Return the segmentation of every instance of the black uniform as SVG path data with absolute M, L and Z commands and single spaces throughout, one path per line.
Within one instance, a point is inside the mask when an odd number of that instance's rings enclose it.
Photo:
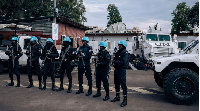
M 44 48 L 42 52 L 41 59 L 44 60 L 44 70 L 43 81 L 44 85 L 43 90 L 47 89 L 46 88 L 46 81 L 48 73 L 50 76 L 51 74 L 52 86 L 52 90 L 54 90 L 55 86 L 55 75 L 54 77 L 55 63 L 54 65 L 55 58 L 59 56 L 58 52 L 56 48 L 53 44 L 54 43 L 49 42 L 51 43 L 47 43 L 44 47 Z
M 92 96 L 95 97 L 101 96 L 101 80 L 103 83 L 103 85 L 106 92 L 106 97 L 107 95 L 109 100 L 109 87 L 108 78 L 109 68 L 109 64 L 111 59 L 110 55 L 108 51 L 104 49 L 105 50 L 100 50 L 97 54 L 97 58 L 96 65 L 97 63 L 96 72 L 96 80 L 97 94 Z M 108 100 L 104 98 L 103 100 Z
M 29 53 L 26 53 L 28 57 L 27 62 L 27 66 L 28 76 L 30 84 L 27 88 L 33 87 L 32 72 L 30 72 L 34 69 L 37 75 L 38 75 L 39 85 L 39 89 L 43 88 L 42 87 L 41 83 L 42 79 L 40 69 L 39 58 L 41 54 L 41 49 L 42 49 L 40 45 L 36 43 L 35 44 L 28 46 L 27 51 L 28 49 Z M 30 63 L 30 58 L 32 59 Z
M 126 69 L 128 66 L 128 53 L 124 47 L 122 50 L 118 50 L 116 54 L 115 53 L 114 62 L 114 69 L 115 67 L 114 74 L 114 81 L 116 93 L 116 97 L 112 100 L 110 101 L 113 102 L 121 100 L 119 99 L 120 97 L 119 98 L 120 90 L 120 84 L 123 90 L 123 94 L 127 101 L 127 92 L 126 77 Z
M 11 81 L 12 82 L 7 85 L 9 86 L 13 86 L 14 84 L 13 79 L 13 75 L 14 71 L 17 77 L 17 87 L 20 87 L 20 79 L 19 64 L 19 58 L 23 55 L 22 50 L 19 44 L 17 42 L 15 43 L 13 45 L 13 42 L 11 46 L 9 46 L 8 51 L 5 52 L 5 54 L 9 56 L 8 64 L 9 68 L 9 76 Z M 16 57 L 15 58 L 15 59 L 12 58 Z M 8 52 L 10 51 L 11 51 L 12 52 Z
M 79 88 L 78 92 L 75 93 L 78 94 L 83 93 L 83 86 L 82 88 L 83 80 L 83 75 L 85 72 L 86 77 L 88 81 L 88 83 L 89 89 L 87 94 L 85 95 L 88 96 L 92 94 L 92 75 L 91 70 L 90 61 L 93 51 L 92 52 L 92 47 L 87 44 L 84 45 L 79 48 L 78 55 L 80 55 L 80 57 L 78 63 L 78 74 Z
M 68 91 L 66 92 L 71 93 L 72 84 L 72 80 L 71 69 L 72 71 L 71 62 L 74 58 L 75 60 L 75 50 L 68 44 L 64 45 L 66 44 L 64 44 L 61 50 L 60 57 L 61 62 L 60 66 L 61 64 L 60 69 L 60 83 L 61 81 L 60 88 L 59 87 L 58 91 L 64 90 L 63 86 L 63 82 L 65 71 L 67 74 L 67 75 L 69 83 L 68 90 Z

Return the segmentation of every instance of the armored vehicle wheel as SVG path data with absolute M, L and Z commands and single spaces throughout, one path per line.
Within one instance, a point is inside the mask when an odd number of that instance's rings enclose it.
M 160 73 L 154 72 L 154 77 L 155 81 L 159 87 L 163 88 L 163 80 L 159 74 Z
M 168 99 L 173 103 L 178 104 L 191 104 L 196 101 L 198 100 L 199 96 L 199 78 L 198 74 L 189 69 L 185 68 L 178 68 L 173 70 L 169 73 L 168 73 L 164 79 L 164 83 L 163 86 L 164 86 L 164 90 Z

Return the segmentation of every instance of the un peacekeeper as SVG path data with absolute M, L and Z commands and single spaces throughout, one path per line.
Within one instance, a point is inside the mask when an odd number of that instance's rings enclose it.
M 123 94 L 124 98 L 123 101 L 120 106 L 123 107 L 127 105 L 127 93 L 126 76 L 126 69 L 128 66 L 128 53 L 126 49 L 127 45 L 126 41 L 124 40 L 120 40 L 118 44 L 118 46 L 119 50 L 116 52 L 113 63 L 114 69 L 115 67 L 114 74 L 114 81 L 116 93 L 116 97 L 110 101 L 113 102 L 120 101 L 120 84 L 123 90 Z
M 90 61 L 93 51 L 92 52 L 92 47 L 88 45 L 89 39 L 88 37 L 83 37 L 82 40 L 83 46 L 80 46 L 79 50 L 77 54 L 77 55 L 79 59 L 78 64 L 78 76 L 79 86 L 79 90 L 75 93 L 77 94 L 84 93 L 83 90 L 83 85 L 82 87 L 83 81 L 83 75 L 85 72 L 86 77 L 88 81 L 88 84 L 89 88 L 87 94 L 86 92 L 86 96 L 88 96 L 92 94 L 92 75 L 91 70 Z
M 8 64 L 9 68 L 9 75 L 11 82 L 6 85 L 9 86 L 13 86 L 14 84 L 13 80 L 13 76 L 14 70 L 17 77 L 17 83 L 16 87 L 20 87 L 20 79 L 19 64 L 19 59 L 23 54 L 22 50 L 19 44 L 18 45 L 18 41 L 19 41 L 17 37 L 12 37 L 11 41 L 12 39 L 12 41 L 11 45 L 8 47 L 6 52 L 4 53 L 9 56 Z
M 106 96 L 103 99 L 103 101 L 107 101 L 106 100 L 110 99 L 109 94 L 109 86 L 108 79 L 109 65 L 111 58 L 109 53 L 105 48 L 107 47 L 107 43 L 103 41 L 101 41 L 99 45 L 100 46 L 100 50 L 97 54 L 97 58 L 96 62 L 97 66 L 96 71 L 96 82 L 97 92 L 94 96 L 93 94 L 93 97 L 97 97 L 101 96 L 101 80 L 103 83 L 103 85 L 106 92 Z
M 55 75 L 54 77 L 55 63 L 54 65 L 55 57 L 56 59 L 59 55 L 57 50 L 54 44 L 53 45 L 53 40 L 50 38 L 49 37 L 46 41 L 46 45 L 44 47 L 43 52 L 42 50 L 41 60 L 44 60 L 44 70 L 43 81 L 43 85 L 44 85 L 42 89 L 43 90 L 47 89 L 46 88 L 46 83 L 47 75 L 49 74 L 51 75 L 52 85 L 52 90 L 55 91 Z
M 33 83 L 31 70 L 32 72 L 33 68 L 38 76 L 39 84 L 39 89 L 42 89 L 42 85 L 41 83 L 42 79 L 41 75 L 40 70 L 39 58 L 41 54 L 41 49 L 42 49 L 40 45 L 36 42 L 38 42 L 38 39 L 34 36 L 32 36 L 30 40 L 30 43 L 27 49 L 26 54 L 28 56 L 27 63 L 27 67 L 29 82 L 30 82 L 29 86 L 25 87 L 28 88 L 29 88 L 33 87 Z
M 65 37 L 63 40 L 63 43 L 59 59 L 61 60 L 60 73 L 60 88 L 56 90 L 59 91 L 64 90 L 63 85 L 64 74 L 65 72 L 66 71 L 69 83 L 67 93 L 71 93 L 72 92 L 71 87 L 72 89 L 72 82 L 71 67 L 71 62 L 74 58 L 75 60 L 75 51 L 70 44 L 71 43 L 71 39 L 69 37 Z

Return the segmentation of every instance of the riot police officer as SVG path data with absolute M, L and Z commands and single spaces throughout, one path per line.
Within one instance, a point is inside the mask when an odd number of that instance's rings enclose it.
M 70 44 L 71 43 L 71 39 L 69 37 L 65 37 L 63 40 L 63 45 L 61 50 L 60 57 L 59 57 L 61 61 L 60 66 L 60 88 L 56 90 L 59 91 L 64 90 L 63 85 L 64 74 L 65 72 L 66 71 L 69 83 L 67 93 L 71 93 L 72 89 L 71 91 L 72 86 L 72 82 L 71 67 L 71 62 L 75 57 L 75 51 Z
M 92 52 L 92 47 L 88 45 L 89 39 L 88 37 L 83 37 L 82 40 L 83 46 L 80 46 L 79 50 L 77 54 L 77 55 L 79 59 L 78 64 L 78 76 L 79 86 L 79 90 L 75 93 L 77 94 L 84 93 L 83 90 L 83 85 L 82 87 L 83 81 L 83 75 L 85 72 L 86 77 L 88 81 L 88 84 L 89 88 L 87 94 L 86 92 L 86 96 L 88 96 L 92 94 L 92 75 L 91 70 L 90 61 L 93 51 Z
M 47 89 L 46 88 L 46 83 L 47 75 L 49 74 L 51 75 L 52 85 L 52 89 L 54 92 L 55 88 L 55 75 L 54 77 L 55 63 L 54 65 L 55 57 L 56 59 L 59 55 L 57 50 L 54 44 L 53 45 L 53 40 L 50 38 L 49 37 L 46 41 L 46 45 L 44 47 L 43 52 L 42 50 L 41 60 L 45 60 L 43 61 L 44 63 L 44 70 L 43 81 L 43 85 L 44 85 L 42 89 L 43 90 Z
M 114 58 L 113 65 L 115 69 L 114 72 L 114 81 L 116 93 L 116 97 L 112 100 L 110 101 L 113 102 L 120 101 L 120 84 L 123 90 L 123 94 L 124 98 L 123 101 L 120 106 L 123 107 L 127 105 L 127 94 L 126 77 L 126 69 L 128 66 L 128 53 L 126 49 L 127 45 L 126 41 L 124 40 L 120 40 L 118 44 L 119 49 L 116 53 Z
M 105 101 L 109 99 L 110 99 L 109 94 L 109 89 L 108 76 L 109 68 L 110 58 L 111 60 L 109 52 L 105 49 L 107 47 L 107 43 L 103 41 L 101 41 L 99 45 L 100 46 L 100 50 L 97 54 L 96 65 L 97 63 L 96 72 L 96 82 L 97 92 L 94 96 L 93 94 L 93 97 L 97 97 L 101 96 L 101 80 L 103 83 L 103 85 L 106 92 L 106 96 L 102 99 Z
M 32 72 L 31 72 L 32 70 L 33 68 L 38 76 L 39 84 L 39 89 L 42 89 L 42 85 L 41 83 L 42 79 L 41 75 L 40 70 L 39 58 L 41 54 L 41 47 L 38 43 L 37 44 L 38 40 L 35 36 L 32 36 L 30 40 L 30 43 L 27 49 L 26 54 L 28 56 L 27 63 L 27 67 L 29 82 L 30 82 L 29 86 L 25 87 L 28 88 L 29 88 L 33 87 Z
M 20 87 L 20 79 L 19 64 L 19 59 L 23 54 L 22 50 L 19 44 L 18 45 L 18 41 L 19 41 L 17 37 L 12 37 L 11 41 L 12 39 L 12 43 L 11 44 L 8 48 L 7 46 L 7 51 L 4 53 L 9 56 L 8 64 L 9 68 L 9 75 L 11 82 L 6 85 L 9 86 L 13 86 L 14 84 L 13 79 L 13 75 L 14 71 L 17 77 L 17 83 L 16 87 Z

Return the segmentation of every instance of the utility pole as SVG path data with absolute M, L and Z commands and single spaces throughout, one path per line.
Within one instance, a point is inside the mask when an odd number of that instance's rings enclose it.
M 56 0 L 53 0 L 54 4 L 53 3 L 54 12 L 53 23 L 57 24 L 56 23 L 57 11 L 58 11 L 56 7 Z M 56 39 L 55 41 L 55 47 L 56 45 Z

